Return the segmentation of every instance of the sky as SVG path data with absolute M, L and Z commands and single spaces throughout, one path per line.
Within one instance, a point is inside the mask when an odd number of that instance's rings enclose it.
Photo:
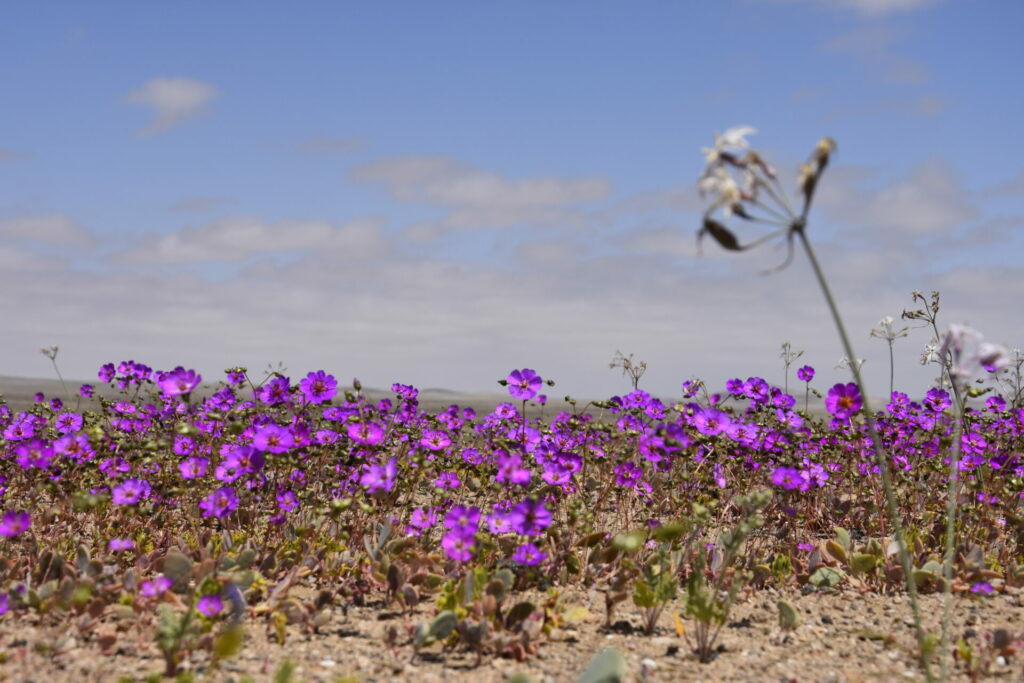
M 695 189 L 713 134 L 739 124 L 758 128 L 748 141 L 776 166 L 794 194 L 798 167 L 825 134 L 839 143 L 811 212 L 808 233 L 836 295 L 872 394 L 885 395 L 889 376 L 888 344 L 868 335 L 882 317 L 913 308 L 911 290 L 941 291 L 940 326 L 963 322 L 1010 348 L 1024 343 L 1024 138 L 1015 132 L 1024 116 L 1019 74 L 1024 3 L 1008 0 L 719 0 L 715 2 L 440 2 L 59 2 L 10 4 L 0 29 L 0 375 L 51 377 L 54 371 L 39 347 L 59 344 L 59 369 L 68 379 L 93 380 L 100 364 L 132 359 L 159 369 L 194 368 L 210 381 L 237 364 L 257 375 L 282 364 L 294 381 L 317 369 L 376 388 L 399 382 L 464 391 L 498 391 L 497 379 L 526 366 L 557 382 L 549 394 L 599 397 L 624 393 L 630 384 L 608 365 L 618 350 L 648 364 L 640 387 L 661 396 L 678 396 L 681 382 L 697 376 L 716 389 L 731 377 L 759 376 L 783 385 L 782 343 L 804 352 L 789 372 L 806 363 L 818 369 L 817 387 L 848 380 L 834 326 L 802 253 L 781 273 L 761 274 L 786 257 L 778 242 L 738 255 L 695 240 L 706 203 Z M 937 373 L 918 361 L 931 332 L 915 328 L 894 343 L 896 388 L 919 397 Z M 737 226 L 744 239 L 761 235 L 759 226 Z

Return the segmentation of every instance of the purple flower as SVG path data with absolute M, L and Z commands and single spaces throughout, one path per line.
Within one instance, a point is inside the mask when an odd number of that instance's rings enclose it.
M 89 384 L 81 384 L 79 391 L 80 395 L 85 398 L 91 398 L 94 393 L 94 386 Z
M 988 595 L 993 592 L 993 587 L 990 583 L 983 581 L 971 585 L 970 592 L 976 595 Z
M 179 468 L 181 475 L 184 479 L 191 479 L 203 477 L 206 473 L 208 464 L 208 459 L 200 456 L 193 456 L 179 463 Z
M 541 502 L 530 499 L 526 499 L 512 508 L 509 514 L 509 520 L 516 533 L 529 536 L 537 536 L 542 534 L 544 529 L 552 523 L 552 515 Z
M 256 395 L 259 400 L 265 404 L 270 405 L 275 405 L 287 402 L 289 400 L 290 386 L 290 379 L 286 377 L 276 377 L 256 391 Z
M 802 474 L 798 469 L 780 466 L 775 468 L 772 472 L 771 479 L 773 484 L 789 490 L 800 489 L 806 483 Z
M 375 495 L 384 492 L 390 492 L 394 486 L 394 480 L 397 473 L 397 458 L 391 458 L 386 465 L 377 465 L 367 464 L 363 466 L 363 472 L 360 478 L 359 482 L 366 490 L 368 494 Z
M 8 538 L 12 538 L 19 535 L 28 529 L 31 525 L 31 518 L 28 512 L 24 511 L 5 511 L 0 520 L 0 536 Z
M 112 538 L 108 544 L 108 549 L 112 552 L 122 552 L 130 550 L 135 546 L 134 542 L 128 538 Z
M 98 379 L 102 382 L 106 383 L 111 381 L 114 377 L 116 372 L 113 362 L 102 365 L 98 372 Z
M 293 511 L 299 507 L 299 501 L 297 495 L 291 491 L 285 491 L 276 495 L 276 498 L 279 509 L 285 512 Z
M 478 526 L 481 515 L 479 508 L 460 505 L 456 505 L 451 508 L 446 515 L 444 521 L 445 527 L 451 530 L 465 530 L 470 529 L 469 534 L 475 533 Z
M 924 405 L 934 412 L 939 413 L 943 412 L 951 406 L 951 401 L 948 392 L 941 389 L 934 388 L 927 393 L 923 401 Z
M 439 475 L 439 477 L 433 481 L 435 487 L 443 489 L 452 489 L 457 488 L 462 484 L 456 473 L 452 472 L 444 472 Z
M 198 386 L 202 378 L 193 370 L 186 370 L 181 366 L 177 366 L 173 371 L 158 374 L 157 379 L 157 384 L 165 397 L 171 397 L 189 394 Z
M 472 549 L 475 545 L 475 541 L 472 535 L 463 535 L 453 531 L 445 535 L 442 539 L 441 544 L 442 548 L 448 557 L 458 562 L 465 562 L 473 558 Z
M 196 610 L 205 616 L 211 618 L 219 614 L 223 609 L 223 601 L 220 595 L 212 594 L 201 596 L 196 604 Z
M 57 416 L 55 420 L 54 425 L 57 431 L 62 434 L 66 434 L 80 430 L 83 423 L 83 419 L 81 415 L 75 412 L 64 412 Z
M 382 426 L 374 422 L 362 422 L 348 424 L 347 431 L 350 438 L 358 443 L 366 445 L 375 445 L 380 443 L 384 437 L 384 430 Z
M 837 383 L 830 389 L 825 402 L 827 411 L 838 419 L 847 420 L 862 407 L 862 399 L 857 385 L 853 382 L 845 384 Z
M 144 479 L 134 478 L 130 478 L 112 489 L 112 503 L 120 505 L 128 505 L 135 504 L 149 496 L 151 492 L 151 485 Z
M 439 451 L 451 444 L 451 439 L 446 432 L 438 430 L 425 430 L 420 441 L 420 445 L 431 451 Z
M 524 400 L 528 400 L 536 396 L 543 380 L 533 369 L 524 369 L 520 370 L 513 370 L 508 376 L 507 381 L 509 394 L 514 398 Z
M 255 448 L 277 454 L 284 453 L 291 449 L 295 444 L 295 438 L 289 430 L 274 423 L 268 423 L 257 428 L 256 433 L 254 434 L 252 443 Z
M 512 555 L 512 559 L 515 563 L 528 566 L 535 566 L 547 559 L 547 554 L 542 551 L 533 543 L 526 543 L 517 547 Z
M 326 374 L 322 369 L 314 373 L 309 373 L 299 384 L 299 388 L 308 403 L 313 404 L 318 404 L 329 402 L 337 393 L 337 382 L 333 376 Z
M 174 583 L 170 577 L 160 575 L 150 581 L 143 581 L 140 585 L 140 593 L 145 597 L 155 597 L 167 591 Z
M 728 414 L 722 411 L 712 408 L 704 408 L 695 413 L 693 417 L 693 424 L 700 433 L 707 435 L 716 435 L 726 430 L 730 424 L 731 420 Z
M 203 517 L 224 517 L 237 508 L 239 502 L 236 492 L 230 487 L 222 487 L 213 492 L 199 503 L 199 507 L 203 510 Z
M 809 365 L 805 365 L 797 370 L 796 375 L 799 381 L 809 382 L 812 381 L 815 375 L 815 369 Z
M 424 531 L 428 530 L 436 523 L 437 519 L 436 513 L 433 509 L 427 508 L 415 508 L 410 516 L 409 522 L 406 528 L 406 534 L 418 537 L 422 535 Z

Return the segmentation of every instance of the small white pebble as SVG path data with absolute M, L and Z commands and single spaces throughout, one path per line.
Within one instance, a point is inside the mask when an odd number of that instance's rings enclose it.
M 646 658 L 640 661 L 641 668 L 645 673 L 649 673 L 657 670 L 658 666 L 656 661 L 650 658 Z
M 1000 656 L 996 658 L 996 663 L 1001 666 L 1005 666 L 1006 665 L 1006 661 L 1005 657 L 1001 656 Z
M 335 661 L 331 659 L 325 659 L 320 661 L 320 666 L 327 667 L 332 667 L 336 665 Z

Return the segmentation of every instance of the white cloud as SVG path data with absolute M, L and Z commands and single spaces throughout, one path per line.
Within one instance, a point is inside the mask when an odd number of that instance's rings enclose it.
M 360 259 L 360 239 L 337 237 L 345 228 L 322 221 L 273 222 L 251 217 L 183 232 L 151 253 L 149 260 L 204 257 L 236 247 L 257 251 L 310 246 L 296 262 L 270 267 L 252 267 L 214 283 L 194 272 L 159 268 L 83 271 L 47 261 L 15 273 L 0 267 L 0 285 L 8 302 L 7 331 L 11 339 L 27 340 L 24 349 L 9 349 L 0 360 L 0 374 L 46 374 L 45 364 L 34 370 L 40 343 L 61 343 L 64 376 L 89 378 L 102 362 L 133 358 L 164 369 L 182 363 L 215 380 L 223 368 L 242 363 L 257 371 L 269 362 L 284 361 L 292 378 L 322 367 L 344 380 L 357 375 L 369 386 L 388 386 L 392 381 L 484 391 L 513 367 L 530 366 L 557 381 L 557 395 L 606 396 L 627 388 L 607 364 L 617 348 L 651 364 L 642 387 L 672 397 L 681 381 L 697 374 L 719 389 L 727 377 L 761 375 L 781 383 L 778 347 L 786 339 L 807 352 L 803 359 L 819 369 L 818 389 L 842 378 L 831 370 L 841 353 L 821 296 L 802 257 L 783 273 L 766 277 L 757 274 L 779 256 L 763 249 L 736 257 L 707 249 L 705 258 L 680 260 L 693 246 L 694 232 L 654 225 L 612 255 L 599 255 L 546 237 L 493 264 L 453 263 L 426 247 L 409 254 L 394 248 Z M 1018 291 L 1024 284 L 1021 268 L 1005 270 L 997 277 L 969 269 L 936 278 L 908 266 L 903 253 L 878 253 L 824 242 L 818 250 L 861 357 L 868 357 L 869 389 L 888 385 L 887 351 L 866 336 L 880 317 L 908 307 L 910 289 L 955 288 L 942 307 L 948 321 L 968 320 L 996 341 L 1024 342 L 1024 328 L 1018 318 L 1006 315 L 1006 298 L 991 293 Z M 917 395 L 931 375 L 915 364 L 924 333 L 897 346 L 897 385 Z M 374 245 L 373 227 L 349 230 Z M 97 311 L 103 311 L 103 326 L 95 325 Z
M 376 161 L 357 167 L 350 172 L 351 179 L 360 182 L 382 184 L 396 199 L 452 207 L 487 209 L 528 209 L 598 201 L 607 198 L 611 191 L 611 184 L 607 179 L 596 177 L 578 179 L 546 178 L 511 179 L 497 173 L 477 168 L 443 157 L 402 157 Z
M 185 120 L 203 112 L 218 93 L 217 87 L 194 79 L 180 77 L 155 78 L 146 82 L 139 88 L 128 93 L 126 99 L 129 103 L 141 105 L 152 110 L 155 118 L 140 132 L 145 135 L 160 133 Z
M 903 84 L 918 84 L 930 81 L 931 75 L 926 67 L 897 53 L 897 48 L 903 42 L 904 34 L 892 26 L 885 24 L 874 24 L 860 27 L 835 37 L 823 45 L 827 51 L 850 54 L 858 60 L 872 67 L 880 79 L 889 82 Z
M 938 0 L 838 0 L 839 5 L 851 8 L 869 16 L 878 16 L 896 12 L 904 12 L 918 10 L 937 4 Z
M 319 220 L 286 220 L 271 222 L 249 216 L 235 216 L 214 221 L 198 228 L 188 227 L 167 235 L 145 237 L 134 247 L 114 255 L 113 262 L 136 264 L 146 263 L 163 264 L 175 264 L 209 262 L 238 262 L 257 254 L 272 254 L 297 250 L 342 250 L 352 256 L 369 256 L 385 247 L 380 221 L 373 219 L 354 220 L 341 225 Z
M 231 203 L 231 200 L 219 197 L 193 196 L 189 197 L 183 197 L 168 207 L 168 211 L 174 213 L 204 213 L 221 207 Z
M 313 155 L 317 154 L 324 155 L 335 155 L 346 154 L 360 149 L 364 144 L 364 140 L 357 137 L 344 137 L 338 138 L 321 136 L 307 139 L 300 142 L 296 145 L 296 150 L 302 154 Z
M 802 2 L 806 4 L 812 4 L 818 7 L 854 11 L 868 18 L 878 18 L 889 14 L 922 10 L 939 3 L 942 0 L 780 0 L 786 3 Z
M 946 163 L 938 159 L 932 159 L 911 169 L 906 176 L 879 188 L 870 187 L 868 182 L 875 174 L 863 169 L 842 168 L 830 171 L 819 190 L 817 203 L 829 212 L 830 219 L 841 224 L 858 226 L 864 239 L 878 238 L 894 232 L 911 237 L 931 236 L 938 237 L 979 216 L 979 209 L 956 172 Z
M 24 216 L 0 220 L 0 240 L 7 241 L 45 243 L 55 245 L 72 245 L 79 246 L 91 244 L 94 240 L 94 236 L 67 215 L 58 213 L 45 215 Z

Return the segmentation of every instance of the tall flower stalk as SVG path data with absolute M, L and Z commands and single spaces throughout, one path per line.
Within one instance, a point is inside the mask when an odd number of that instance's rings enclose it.
M 702 195 L 711 195 L 712 200 L 704 215 L 703 224 L 698 233 L 698 246 L 708 234 L 723 248 L 730 251 L 744 251 L 776 238 L 785 239 L 788 253 L 783 263 L 767 272 L 773 272 L 787 267 L 793 259 L 794 241 L 798 241 L 806 254 L 835 324 L 846 358 L 857 359 L 824 273 L 806 233 L 808 216 L 819 181 L 837 147 L 835 141 L 827 136 L 819 141 L 807 162 L 801 166 L 798 187 L 803 202 L 799 212 L 795 210 L 780 182 L 776 170 L 757 152 L 749 147 L 746 137 L 757 132 L 753 127 L 739 126 L 715 135 L 714 147 L 703 149 L 706 165 L 697 186 Z M 929 661 L 931 642 L 923 629 L 917 592 L 888 462 L 875 421 L 858 363 L 850 362 L 849 367 L 863 399 L 861 411 L 869 433 L 882 482 L 888 519 L 893 531 L 910 601 L 918 643 L 918 659 L 927 679 L 934 680 Z M 747 222 L 775 226 L 770 233 L 747 243 L 742 243 L 733 232 L 712 216 L 720 210 L 725 219 L 735 216 Z

